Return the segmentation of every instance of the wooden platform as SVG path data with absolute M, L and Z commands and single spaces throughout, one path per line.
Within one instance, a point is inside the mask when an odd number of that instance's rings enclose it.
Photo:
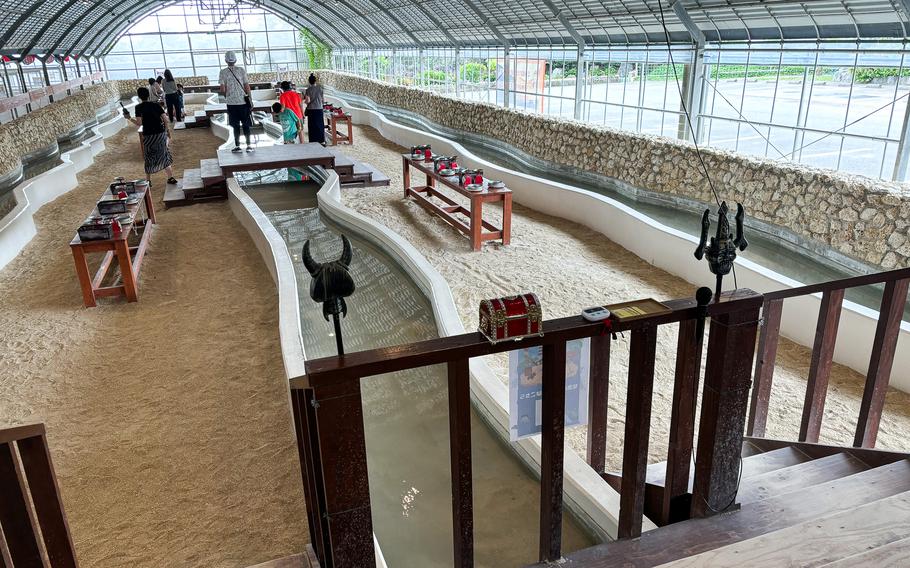
M 253 171 L 294 167 L 303 168 L 311 166 L 320 166 L 331 169 L 335 169 L 335 155 L 318 143 L 280 145 L 259 147 L 253 152 L 246 152 L 234 153 L 229 150 L 219 150 L 217 156 L 219 166 L 227 178 L 239 171 Z
M 339 175 L 340 183 L 343 188 L 348 187 L 369 187 L 388 186 L 390 183 L 390 178 L 370 164 L 356 160 L 333 148 L 326 148 L 335 158 L 335 171 Z
M 223 103 L 218 103 L 214 104 L 209 104 L 204 106 L 204 113 L 209 117 L 219 114 L 223 114 L 227 112 L 227 104 Z M 271 112 L 271 107 L 274 102 L 266 101 L 253 101 L 253 111 Z

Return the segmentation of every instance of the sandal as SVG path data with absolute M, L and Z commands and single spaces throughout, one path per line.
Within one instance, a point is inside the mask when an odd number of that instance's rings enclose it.
M 174 177 L 170 177 L 167 181 L 167 184 L 171 185 L 175 185 L 178 184 L 178 180 L 175 178 Z

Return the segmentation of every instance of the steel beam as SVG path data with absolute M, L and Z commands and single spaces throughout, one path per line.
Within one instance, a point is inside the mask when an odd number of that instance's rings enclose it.
M 573 39 L 577 45 L 583 47 L 586 43 L 582 37 L 563 14 L 561 10 L 550 0 L 542 0 L 542 2 L 554 15 L 560 23 L 566 30 Z
M 897 157 L 893 174 L 894 181 L 907 181 L 910 170 L 910 97 L 908 97 L 901 133 L 900 140 L 897 151 Z M 909 2 L 910 0 L 904 0 Z
M 703 32 L 701 30 L 693 21 L 685 8 L 682 4 L 681 0 L 676 0 L 670 5 L 675 14 L 692 38 L 693 41 L 699 49 L 704 47 L 706 39 Z
M 577 120 L 582 120 L 584 91 L 587 72 L 584 64 L 585 54 L 585 46 L 579 45 L 577 50 L 576 67 L 575 103 L 574 112 L 574 118 Z

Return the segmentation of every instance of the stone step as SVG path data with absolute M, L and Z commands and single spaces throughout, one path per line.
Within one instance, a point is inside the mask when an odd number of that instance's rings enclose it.
M 220 166 L 217 158 L 202 159 L 200 163 L 201 174 L 201 178 L 205 186 L 222 184 L 225 180 L 225 176 Z

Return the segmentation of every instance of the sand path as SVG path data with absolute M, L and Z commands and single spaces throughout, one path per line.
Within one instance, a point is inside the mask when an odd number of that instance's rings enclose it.
M 346 205 L 392 228 L 412 243 L 447 280 L 466 330 L 477 329 L 477 308 L 481 300 L 531 290 L 539 295 L 547 318 L 575 315 L 584 307 L 645 297 L 664 299 L 687 297 L 695 293 L 692 285 L 649 264 L 599 234 L 583 226 L 516 205 L 513 212 L 511 246 L 486 244 L 480 253 L 472 253 L 467 240 L 438 217 L 429 214 L 413 201 L 402 200 L 401 153 L 405 151 L 368 127 L 355 127 L 355 144 L 341 150 L 380 169 L 393 180 L 388 188 L 345 189 L 344 198 Z M 809 350 L 783 339 L 780 344 L 769 415 L 768 436 L 796 440 L 809 364 Z M 821 437 L 823 442 L 851 444 L 865 378 L 846 367 L 833 365 Z M 667 442 L 676 351 L 677 326 L 662 326 L 659 332 L 649 459 L 654 462 L 666 459 Z M 612 351 L 607 451 L 608 469 L 620 468 L 628 362 L 628 340 L 621 338 Z M 880 448 L 910 450 L 910 395 L 891 389 L 888 394 L 878 442 Z M 572 449 L 584 456 L 585 428 L 579 427 L 566 433 Z M 507 355 L 487 357 L 502 381 L 507 381 Z M 490 207 L 486 217 L 501 219 L 501 208 Z
M 127 129 L 107 141 L 108 148 L 79 178 L 79 187 L 42 208 L 36 217 L 40 233 L 0 275 L 0 424 L 46 421 L 50 445 L 80 563 L 83 567 L 242 567 L 301 551 L 307 539 L 305 512 L 279 346 L 276 289 L 257 251 L 224 202 L 165 211 L 159 204 L 159 224 L 142 269 L 139 303 L 103 300 L 96 309 L 83 308 L 68 243 L 74 231 L 114 176 L 142 177 L 134 132 Z M 198 167 L 198 159 L 213 156 L 219 140 L 206 129 L 178 130 L 173 147 L 178 173 L 185 167 Z M 155 199 L 160 201 L 164 172 L 155 175 Z

